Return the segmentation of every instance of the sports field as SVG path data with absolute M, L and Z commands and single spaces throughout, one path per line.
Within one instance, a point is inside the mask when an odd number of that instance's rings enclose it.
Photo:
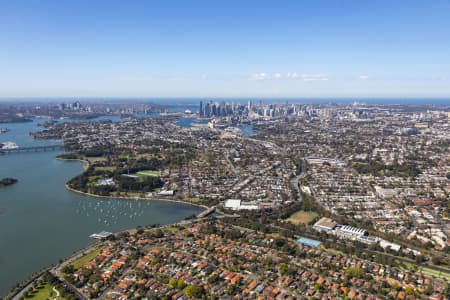
M 140 177 L 143 176 L 149 176 L 158 177 L 160 176 L 160 172 L 159 171 L 143 170 L 145 171 L 140 171 L 135 174 L 136 175 Z
M 306 211 L 300 210 L 290 216 L 287 220 L 292 223 L 297 225 L 300 224 L 308 224 L 314 220 L 318 215 L 317 213 L 310 211 Z

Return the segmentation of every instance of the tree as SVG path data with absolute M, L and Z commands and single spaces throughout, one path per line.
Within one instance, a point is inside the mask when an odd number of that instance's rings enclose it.
M 362 269 L 358 267 L 349 267 L 349 268 L 345 270 L 345 274 L 350 277 L 362 278 L 362 276 L 364 273 Z
M 420 254 L 416 256 L 415 260 L 417 263 L 421 263 L 425 261 L 425 257 L 422 255 Z
M 199 298 L 203 295 L 204 291 L 202 287 L 201 286 L 193 285 L 188 285 L 185 290 L 185 292 L 186 296 L 191 297 Z
M 434 255 L 436 256 L 433 256 L 431 260 L 434 265 L 440 265 L 442 262 L 442 257 L 438 256 L 439 255 Z
M 75 269 L 73 265 L 69 264 L 70 265 L 67 265 L 62 269 L 63 273 L 69 274 L 73 274 L 75 271 Z
M 171 279 L 170 279 L 168 284 L 171 288 L 175 288 L 177 284 L 177 280 L 173 278 Z
M 176 284 L 177 288 L 180 289 L 184 288 L 185 286 L 185 282 L 181 279 L 179 279 Z
M 209 276 L 207 280 L 208 282 L 209 283 L 214 283 L 218 281 L 219 277 L 217 274 L 213 274 Z
M 235 295 L 237 293 L 237 289 L 236 285 L 232 284 L 228 286 L 225 292 L 227 293 L 225 294 L 231 295 Z
M 283 274 L 283 275 L 287 273 L 288 269 L 288 265 L 284 263 L 282 265 L 281 263 L 280 270 L 281 274 Z
M 152 236 L 155 238 L 161 238 L 164 234 L 162 230 L 158 228 L 159 229 L 157 229 L 153 231 L 152 232 Z

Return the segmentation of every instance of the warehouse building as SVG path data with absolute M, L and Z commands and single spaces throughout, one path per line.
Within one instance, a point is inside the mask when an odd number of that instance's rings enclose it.
M 323 217 L 315 223 L 313 227 L 317 230 L 321 231 L 325 231 L 327 232 L 331 231 L 335 229 L 337 225 L 337 223 L 333 221 L 333 220 L 329 218 Z

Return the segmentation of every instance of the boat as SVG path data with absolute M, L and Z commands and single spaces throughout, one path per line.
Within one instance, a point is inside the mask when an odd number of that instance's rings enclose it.
M 4 143 L 0 143 L 0 150 L 10 150 L 19 148 L 19 147 L 16 143 L 12 142 L 2 142 Z
M 9 132 L 10 130 L 6 128 L 0 128 L 0 134 Z

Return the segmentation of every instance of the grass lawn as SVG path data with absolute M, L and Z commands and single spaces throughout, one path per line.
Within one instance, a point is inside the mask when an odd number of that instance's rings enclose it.
M 275 239 L 283 237 L 280 235 L 282 234 L 276 233 L 269 233 L 265 235 L 266 237 Z
M 155 156 L 152 154 L 145 153 L 143 154 L 137 154 L 136 157 L 137 159 L 144 158 L 150 159 L 151 158 Z
M 102 246 L 96 249 L 77 259 L 70 264 L 77 270 L 92 260 L 101 253 L 101 251 L 107 246 Z
M 57 294 L 52 290 L 53 288 L 54 287 L 47 283 L 44 284 L 46 285 L 41 285 L 30 294 L 30 297 L 24 298 L 26 299 L 43 300 L 56 298 L 58 300 L 62 300 L 65 298 L 61 297 L 56 297 Z
M 100 161 L 102 162 L 107 161 L 107 158 L 105 157 L 84 157 L 84 160 L 89 161 L 87 162 L 92 163 Z
M 134 175 L 141 176 L 139 177 L 144 176 L 149 176 L 158 177 L 160 176 L 160 172 L 158 171 L 145 170 L 143 171 L 138 172 Z
M 121 159 L 132 159 L 136 158 L 136 156 L 131 154 L 129 155 L 119 155 L 118 158 Z
M 297 225 L 300 224 L 308 224 L 316 218 L 317 218 L 318 214 L 314 212 L 310 211 L 306 211 L 300 210 L 289 217 L 287 220 L 288 221 L 292 223 Z
M 409 270 L 415 270 L 417 267 L 417 273 L 422 273 L 423 275 L 432 276 L 437 278 L 441 278 L 447 280 L 445 281 L 450 281 L 450 274 L 448 273 L 440 272 L 429 268 L 416 265 L 412 263 L 403 262 L 399 262 L 405 265 Z
M 112 172 L 116 170 L 116 167 L 112 166 L 106 166 L 104 167 L 95 167 L 95 170 L 98 171 L 110 171 Z
M 192 197 L 188 197 L 190 198 L 185 198 L 185 201 L 195 203 L 203 202 L 202 201 L 200 198 Z
M 131 198 L 135 197 L 134 198 L 138 197 L 138 198 L 143 194 L 139 192 L 121 192 L 121 195 L 125 197 L 133 197 Z
M 345 256 L 345 252 L 344 254 L 343 252 L 333 248 L 329 248 L 325 247 L 322 243 L 319 247 L 321 249 L 322 249 L 327 252 L 339 255 L 341 255 Z
M 450 282 L 450 274 L 442 272 L 428 268 L 419 267 L 418 271 L 420 274 L 420 272 L 424 274 L 424 275 L 433 276 L 439 278 L 445 279 L 446 281 Z
M 167 227 L 163 229 L 165 230 L 163 231 L 167 231 L 172 233 L 176 233 L 180 230 L 178 228 L 174 227 Z

